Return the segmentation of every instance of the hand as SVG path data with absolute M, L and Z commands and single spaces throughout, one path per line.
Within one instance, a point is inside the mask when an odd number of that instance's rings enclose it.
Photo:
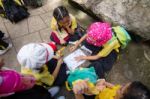
M 81 56 L 83 55 L 75 57 L 75 60 L 78 61 L 84 60 L 84 57 L 86 56 Z
M 88 87 L 87 82 L 89 80 L 80 80 L 76 82 L 75 83 L 73 86 L 73 92 L 76 94 L 82 94 L 88 91 Z
M 64 40 L 60 40 L 61 45 L 62 44 L 66 44 L 66 41 Z
M 77 45 L 75 45 L 71 47 L 68 49 L 72 52 L 76 50 L 77 49 Z
M 105 81 L 105 79 L 100 79 L 97 81 L 96 88 L 100 91 L 102 91 L 104 88 L 109 87 L 107 88 L 112 88 L 114 85 Z
M 105 82 L 106 83 L 105 79 L 99 79 L 96 84 L 96 88 L 100 91 L 101 91 L 105 88 L 106 88 Z

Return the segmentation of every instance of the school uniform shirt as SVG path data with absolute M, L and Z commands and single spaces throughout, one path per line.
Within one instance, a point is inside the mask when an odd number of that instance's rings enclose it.
M 48 68 L 45 64 L 43 67 L 43 72 L 40 73 L 36 71 L 34 71 L 30 69 L 22 67 L 21 69 L 21 73 L 24 74 L 29 74 L 34 76 L 36 80 L 36 84 L 38 85 L 42 85 L 45 84 L 49 86 L 51 86 L 52 85 L 54 81 L 54 77 L 49 73 Z
M 57 32 L 57 36 L 60 38 L 64 38 L 68 36 L 68 34 L 66 30 L 62 29 L 61 28 L 61 32 L 58 28 L 58 24 L 55 18 L 53 17 L 51 21 L 51 27 L 52 31 Z M 74 30 L 77 28 L 77 23 L 75 17 L 73 15 L 69 14 L 71 21 L 71 29 Z M 62 26 L 61 24 L 60 27 Z
M 119 52 L 120 43 L 119 42 L 115 36 L 113 34 L 113 36 L 107 43 L 103 45 L 103 49 L 97 54 L 101 57 L 105 57 L 110 54 L 112 50 L 116 50 L 114 51 Z
M 117 96 L 117 91 L 122 87 L 119 85 L 117 85 L 112 88 L 106 88 L 99 93 L 100 94 L 96 96 L 95 99 L 115 99 L 116 94 Z

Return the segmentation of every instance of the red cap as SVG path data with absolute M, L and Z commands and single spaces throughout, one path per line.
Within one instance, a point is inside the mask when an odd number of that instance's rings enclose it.
M 53 49 L 55 52 L 57 49 L 57 47 L 55 43 L 56 42 L 50 42 L 46 44 L 50 45 Z

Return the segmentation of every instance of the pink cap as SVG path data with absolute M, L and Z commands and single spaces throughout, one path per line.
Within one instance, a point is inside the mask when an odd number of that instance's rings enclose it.
M 89 43 L 95 46 L 101 46 L 106 43 L 106 42 L 112 38 L 112 34 L 111 27 L 109 23 L 96 22 L 92 24 L 91 24 L 88 29 L 87 31 L 87 35 L 88 35 L 86 39 L 88 43 Z

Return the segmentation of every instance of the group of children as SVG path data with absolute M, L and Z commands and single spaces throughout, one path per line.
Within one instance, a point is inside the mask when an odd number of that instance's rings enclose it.
M 109 23 L 100 22 L 96 22 L 90 25 L 85 34 L 85 32 L 80 26 L 77 22 L 74 16 L 70 14 L 65 7 L 61 6 L 55 8 L 53 13 L 53 17 L 51 22 L 51 26 L 52 32 L 50 38 L 53 42 L 47 43 L 31 43 L 23 46 L 20 50 L 17 55 L 17 59 L 21 66 L 21 74 L 13 70 L 5 69 L 0 68 L 0 96 L 6 96 L 2 99 L 25 99 L 29 98 L 44 99 L 53 99 L 55 95 L 58 91 L 60 86 L 64 85 L 67 80 L 66 85 L 68 89 L 73 91 L 76 99 L 150 99 L 150 90 L 144 85 L 140 82 L 135 81 L 128 83 L 125 85 L 114 85 L 104 80 L 105 76 L 104 74 L 108 71 L 110 71 L 113 65 L 117 58 L 117 55 L 121 46 L 121 44 Z M 93 53 L 88 56 L 81 56 L 75 57 L 77 61 L 84 60 L 88 60 L 92 63 L 86 68 L 77 68 L 76 70 L 72 71 L 68 74 L 66 73 L 67 67 L 63 60 L 61 55 L 56 55 L 57 49 L 56 45 L 68 45 L 69 42 L 75 42 L 75 45 L 70 48 L 71 52 L 77 49 L 78 47 L 83 46 L 88 49 Z M 0 67 L 4 66 L 3 58 L 0 61 Z M 59 99 L 64 99 L 64 97 L 59 97 Z M 57 87 L 51 87 L 55 85 Z

